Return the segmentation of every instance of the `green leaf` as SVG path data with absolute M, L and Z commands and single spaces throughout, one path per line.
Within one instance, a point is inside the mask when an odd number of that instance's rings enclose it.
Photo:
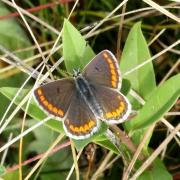
M 163 84 L 153 91 L 151 95 L 143 107 L 139 112 L 137 116 L 133 119 L 132 118 L 133 123 L 132 130 L 135 130 L 145 128 L 155 122 L 159 120 L 173 105 L 177 99 L 180 95 L 180 74 L 179 74 L 172 77 Z
M 122 94 L 127 95 L 131 88 L 131 84 L 129 80 L 127 79 L 123 79 L 122 82 L 121 93 L 124 93 Z
M 9 86 L 15 87 L 19 86 L 18 87 L 22 85 L 22 84 L 25 80 L 27 77 L 28 76 L 24 73 L 23 72 L 19 73 L 7 78 L 2 77 L 3 75 L 4 74 L 6 77 L 7 73 L 7 72 L 5 73 L 1 73 L 0 74 L 0 87 Z M 0 107 L 0 120 L 3 116 L 3 115 L 7 108 L 10 102 L 8 99 L 1 94 L 0 95 L 0 100 L 1 104 L 2 104 L 4 105 Z M 11 113 L 12 111 L 15 106 L 13 106 L 10 111 Z
M 14 170 L 16 171 L 13 171 L 9 173 L 7 173 L 2 176 L 0 176 L 4 179 L 2 180 L 19 180 L 19 175 L 18 170 Z M 0 178 L 0 179 L 1 179 L 2 178 Z
M 123 50 L 121 59 L 120 68 L 123 74 L 130 70 L 131 70 L 140 64 L 144 62 L 150 58 L 150 54 L 149 51 L 148 46 L 144 37 L 141 30 L 141 23 L 139 22 L 134 25 L 129 33 L 125 46 Z M 131 83 L 132 89 L 136 91 L 140 96 L 146 100 L 154 89 L 156 87 L 155 78 L 152 62 L 149 62 L 144 66 L 137 70 L 131 73 L 124 77 L 124 78 L 128 79 Z M 134 109 L 139 109 L 141 106 L 137 101 L 131 98 L 131 100 Z
M 1 20 L 0 23 L 0 44 L 10 50 L 15 50 L 20 49 L 31 46 L 31 43 L 27 36 L 21 27 L 15 19 L 16 18 L 11 18 L 9 19 Z M 0 2 L 0 16 L 3 16 L 8 15 L 11 13 L 4 4 Z M 18 56 L 22 57 L 20 58 L 25 58 L 29 57 L 33 55 L 33 51 L 26 51 L 24 52 L 18 53 Z
M 2 165 L 0 165 L 0 176 L 4 174 L 6 171 L 4 166 Z
M 120 68 L 123 74 L 130 70 L 149 59 L 150 57 L 148 46 L 141 30 L 141 24 L 142 23 L 138 22 L 132 28 L 129 33 L 125 46 L 123 50 L 121 61 Z M 156 87 L 155 78 L 152 62 L 149 62 L 149 63 L 137 70 L 124 77 L 124 78 L 128 79 L 131 83 L 131 88 L 137 92 L 140 96 L 146 100 L 147 100 L 149 96 Z M 143 129 L 135 132 L 132 137 L 133 141 L 133 142 L 138 145 L 147 129 Z M 137 100 L 130 96 L 128 96 L 133 106 L 133 109 L 140 109 L 142 106 Z M 124 124 L 126 131 L 130 131 L 134 123 L 134 121 L 132 120 L 127 122 Z M 147 150 L 148 140 L 145 147 L 144 145 L 144 150 Z M 145 121 L 142 118 L 141 121 Z
M 106 148 L 107 149 L 111 150 L 112 151 L 116 154 L 119 154 L 119 150 L 117 148 L 110 140 L 106 139 L 101 141 L 96 141 L 95 143 L 101 146 Z
M 25 153 L 32 152 L 37 152 L 37 154 L 40 154 L 45 152 L 49 147 L 49 146 L 53 141 L 54 138 L 55 140 L 55 134 L 53 130 L 45 126 L 41 126 L 39 127 L 34 130 L 33 131 L 34 137 L 35 135 L 35 140 L 31 141 L 33 142 L 28 143 L 28 147 L 27 145 L 25 150 L 27 152 Z M 57 133 L 56 134 L 57 136 Z
M 162 161 L 158 158 L 157 157 L 153 163 L 153 168 L 150 170 L 146 170 L 136 179 L 139 180 L 163 180 L 161 179 L 166 180 L 172 180 L 172 176 L 171 175 L 166 169 Z
M 65 19 L 64 21 L 63 30 L 63 52 L 64 60 L 67 71 L 68 72 L 72 74 L 74 69 L 78 70 L 78 69 L 82 70 L 85 66 L 85 65 L 89 63 L 90 61 L 95 55 L 93 51 L 87 43 L 83 37 L 79 32 L 69 21 Z

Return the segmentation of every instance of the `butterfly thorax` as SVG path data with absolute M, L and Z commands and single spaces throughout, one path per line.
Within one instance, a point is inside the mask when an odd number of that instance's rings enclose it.
M 88 82 L 86 80 L 80 73 L 76 78 L 75 76 L 75 82 L 77 90 L 79 91 L 82 97 L 90 108 L 94 114 L 98 117 L 102 117 L 102 110 L 100 105 L 97 101 L 91 89 L 92 88 Z

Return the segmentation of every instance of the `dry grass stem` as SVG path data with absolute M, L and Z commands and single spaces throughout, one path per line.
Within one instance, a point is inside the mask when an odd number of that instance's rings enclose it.
M 180 18 L 179 18 L 173 14 L 168 11 L 164 8 L 156 3 L 150 0 L 142 0 L 151 6 L 158 11 L 159 11 L 164 14 L 168 17 L 172 19 L 173 20 L 178 21 L 176 22 L 180 23 Z
M 30 178 L 32 175 L 38 168 L 48 156 L 56 145 L 61 141 L 64 136 L 63 134 L 60 134 L 53 143 L 50 147 L 46 152 L 44 155 L 36 164 L 25 178 L 24 180 L 26 180 L 30 179 Z
M 171 49 L 180 43 L 180 40 L 177 40 L 176 42 L 169 46 L 165 49 L 155 55 L 149 59 L 135 67 L 135 68 L 132 69 L 123 74 L 123 76 L 126 76 L 131 73 L 137 70 L 145 65 L 150 62 L 154 60 Z
M 5 145 L 0 148 L 0 152 L 4 151 L 6 149 L 14 143 L 16 142 L 22 137 L 33 131 L 35 129 L 45 123 L 49 120 L 50 120 L 50 117 L 48 117 L 44 119 L 38 122 L 38 123 L 26 130 L 21 134 L 20 134 L 14 138 L 9 142 L 5 144 Z
M 99 167 L 95 172 L 91 178 L 91 180 L 95 180 L 99 178 L 97 177 L 101 174 L 99 173 L 102 173 L 107 164 L 110 160 L 114 153 L 111 151 L 109 151 L 109 152 L 106 156 L 105 158 L 101 163 Z
M 59 31 L 55 29 L 55 28 L 51 26 L 47 23 L 46 23 L 35 16 L 22 8 L 18 6 L 17 6 L 21 11 L 22 13 L 26 15 L 33 20 L 38 23 L 45 27 L 54 33 L 58 35 L 59 33 Z M 15 8 L 13 4 L 14 3 L 9 2 L 11 1 L 5 0 L 1 0 L 1 1 L 10 6 L 14 8 Z
M 130 163 L 129 164 L 129 165 L 125 171 L 125 174 L 124 172 L 122 180 L 128 180 L 129 178 L 129 176 L 138 158 L 138 157 L 140 154 L 143 148 L 149 137 L 149 135 L 150 137 L 154 129 L 155 125 L 156 124 L 154 124 L 150 126 L 142 139 L 141 142 L 138 147 L 134 155 L 133 156 L 133 157 Z
M 73 142 L 70 138 L 71 143 L 71 147 L 72 153 L 74 164 L 76 175 L 76 180 L 79 180 L 80 178 L 79 174 L 78 161 L 77 159 L 75 147 Z
M 74 162 L 71 168 L 67 177 L 66 176 L 66 180 L 70 180 L 70 178 L 72 174 L 75 167 L 75 166 Z M 79 151 L 79 152 L 77 156 L 77 161 L 78 161 L 81 155 L 83 150 Z
M 131 180 L 136 180 L 142 173 L 154 160 L 160 153 L 164 148 L 174 137 L 180 129 L 180 124 L 178 124 L 171 134 L 162 142 L 159 146 L 151 155 L 142 165 L 130 179 Z

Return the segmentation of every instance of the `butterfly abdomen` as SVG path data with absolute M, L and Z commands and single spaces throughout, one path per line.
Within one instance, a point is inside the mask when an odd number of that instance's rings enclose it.
M 95 98 L 95 97 L 88 82 L 81 76 L 79 76 L 75 79 L 76 87 L 82 96 L 85 101 L 92 111 L 97 117 L 101 117 L 102 115 L 102 110 L 100 105 Z

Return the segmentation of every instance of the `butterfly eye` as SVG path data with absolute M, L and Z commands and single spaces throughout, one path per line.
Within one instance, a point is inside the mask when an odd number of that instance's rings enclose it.
M 94 68 L 99 72 L 102 71 L 97 67 Z
M 73 77 L 76 77 L 80 75 L 81 73 L 79 67 L 76 71 L 76 69 L 73 69 Z

